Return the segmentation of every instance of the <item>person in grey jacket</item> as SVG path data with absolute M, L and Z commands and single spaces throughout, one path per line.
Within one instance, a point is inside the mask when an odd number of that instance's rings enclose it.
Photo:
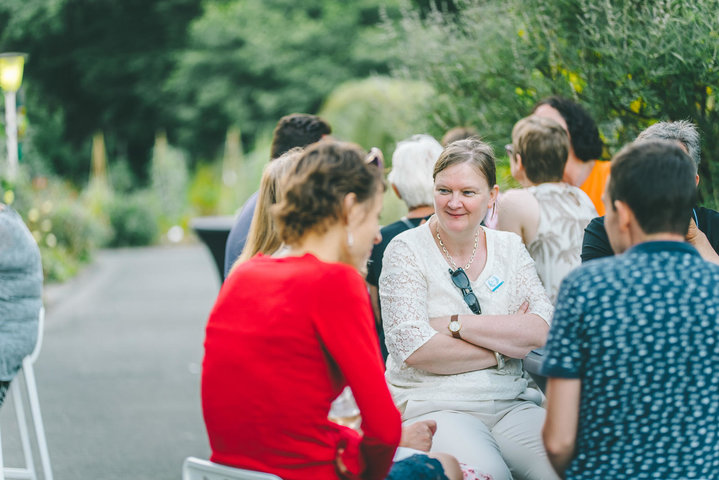
M 42 304 L 43 275 L 39 248 L 19 214 L 6 205 L 0 204 L 0 405 L 2 405 L 8 387 L 22 365 L 22 360 L 31 353 L 36 344 L 38 331 L 38 317 Z

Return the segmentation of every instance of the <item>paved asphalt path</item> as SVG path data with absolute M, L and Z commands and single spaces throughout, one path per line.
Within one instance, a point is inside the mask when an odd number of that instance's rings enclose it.
M 41 404 L 55 480 L 93 479 L 106 480 L 125 479 L 180 480 L 182 459 L 190 455 L 207 458 L 209 451 L 201 413 L 199 387 L 205 322 L 219 288 L 219 280 L 209 252 L 202 245 L 100 251 L 94 263 L 68 284 L 47 287 L 45 297 L 47 313 L 43 350 L 35 367 Z M 12 430 L 8 427 L 2 431 L 7 466 L 17 466 L 19 453 Z M 11 402 L 7 401 L 2 413 L 3 425 L 13 425 Z

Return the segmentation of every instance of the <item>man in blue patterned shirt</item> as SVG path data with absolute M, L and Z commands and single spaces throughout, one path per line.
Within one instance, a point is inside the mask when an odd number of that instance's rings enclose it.
M 629 145 L 614 158 L 603 199 L 606 209 L 605 224 L 613 250 L 624 254 L 587 263 L 571 273 L 562 284 L 549 337 L 543 371 L 549 378 L 547 388 L 547 415 L 543 436 L 548 455 L 559 475 L 569 479 L 686 479 L 719 479 L 719 303 L 719 267 L 703 260 L 694 248 L 684 241 L 696 196 L 694 167 L 686 154 L 677 144 L 661 141 L 649 141 Z

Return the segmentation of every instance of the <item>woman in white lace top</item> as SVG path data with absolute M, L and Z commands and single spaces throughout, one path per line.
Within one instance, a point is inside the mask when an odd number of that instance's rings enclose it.
M 540 435 L 544 416 L 539 392 L 528 388 L 522 373 L 521 359 L 531 350 L 544 344 L 552 313 L 552 307 L 520 237 L 512 233 L 489 230 L 479 224 L 493 205 L 498 192 L 492 148 L 479 140 L 462 140 L 449 145 L 441 155 L 434 169 L 435 194 L 435 214 L 426 224 L 400 234 L 389 245 L 384 255 L 380 289 L 386 340 L 389 352 L 386 376 L 392 393 L 406 423 L 432 418 L 438 425 L 432 449 L 452 453 L 462 462 L 479 466 L 496 480 L 557 478 L 546 457 Z

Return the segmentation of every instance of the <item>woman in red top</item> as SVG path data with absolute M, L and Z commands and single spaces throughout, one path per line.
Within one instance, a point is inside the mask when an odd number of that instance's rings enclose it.
M 286 480 L 338 478 L 338 468 L 360 478 L 383 479 L 387 475 L 395 449 L 400 442 L 401 420 L 387 388 L 366 287 L 356 268 L 365 265 L 373 244 L 379 239 L 378 219 L 382 204 L 383 185 L 380 168 L 365 164 L 363 152 L 353 145 L 329 141 L 312 145 L 292 167 L 283 184 L 284 196 L 274 210 L 277 229 L 289 250 L 283 259 L 259 255 L 238 266 L 224 283 L 207 324 L 202 381 L 203 411 L 212 450 L 211 460 L 219 463 L 273 473 Z M 347 384 L 351 387 L 362 416 L 361 434 L 327 420 L 330 404 Z

